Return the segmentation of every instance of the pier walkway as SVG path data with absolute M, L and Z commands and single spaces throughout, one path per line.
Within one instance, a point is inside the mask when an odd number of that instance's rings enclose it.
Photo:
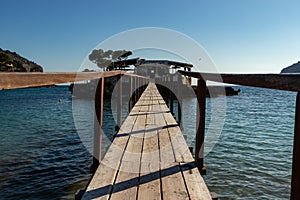
M 97 170 L 88 186 L 83 199 L 210 199 L 211 197 L 184 140 L 180 129 L 153 83 L 151 82 L 123 124 L 117 136 L 99 165 L 98 161 L 101 154 L 101 131 L 95 131 L 94 136 L 94 158 Z M 205 172 L 203 164 L 203 152 L 205 125 L 205 101 L 206 81 L 218 82 L 264 88 L 297 92 L 295 107 L 295 112 L 291 188 L 291 199 L 299 199 L 300 195 L 300 80 L 300 74 L 217 74 L 177 70 L 188 79 L 194 78 L 198 79 L 197 90 L 198 108 L 195 153 L 200 156 L 196 158 L 198 168 Z M 142 86 L 148 83 L 148 78 L 134 74 L 121 71 L 112 71 L 108 72 L 63 72 L 41 73 L 37 72 L 31 73 L 14 72 L 8 73 L 4 72 L 0 73 L 0 90 L 45 86 L 56 84 L 99 79 L 96 95 L 95 107 L 97 123 L 97 127 L 102 127 L 103 102 L 105 79 L 126 77 L 130 86 L 128 93 L 134 92 L 129 102 L 130 109 L 143 90 Z M 168 85 L 171 78 L 169 74 L 157 80 L 160 85 Z M 121 106 L 118 102 L 118 122 L 121 121 Z M 182 90 L 179 83 L 177 90 Z M 179 117 L 182 112 L 178 110 Z M 81 192 L 77 197 L 81 197 Z M 120 89 L 119 96 L 122 93 Z
M 121 127 L 112 144 L 109 148 L 96 171 L 83 196 L 83 199 L 108 199 L 112 200 L 117 199 L 170 199 L 174 200 L 193 199 L 211 199 L 211 196 L 204 181 L 199 172 L 196 164 L 191 154 L 180 129 L 178 125 L 157 89 L 155 83 L 150 83 L 139 100 L 135 105 Z

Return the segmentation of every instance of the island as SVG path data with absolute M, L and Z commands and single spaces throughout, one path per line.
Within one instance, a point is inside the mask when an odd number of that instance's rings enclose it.
M 300 73 L 300 61 L 296 63 L 295 63 L 290 66 L 286 67 L 287 68 L 282 69 L 280 73 Z

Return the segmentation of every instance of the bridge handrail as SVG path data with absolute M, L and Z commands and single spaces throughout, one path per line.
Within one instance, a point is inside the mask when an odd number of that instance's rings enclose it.
M 205 80 L 208 81 L 213 81 L 240 85 L 256 87 L 274 89 L 292 91 L 296 92 L 300 91 L 300 74 L 224 74 L 210 73 L 190 72 L 186 71 L 178 70 L 182 75 Z
M 135 74 L 127 73 L 123 71 L 117 70 L 119 71 L 99 72 L 0 72 L 0 89 L 11 89 L 22 88 L 35 87 L 51 85 L 88 80 L 92 80 L 102 78 L 115 76 L 119 75 L 123 75 L 149 79 L 146 77 L 140 76 Z
M 197 117 L 199 125 L 196 135 L 196 148 L 195 155 L 197 155 L 197 152 L 201 152 L 201 148 L 203 148 L 204 141 L 205 125 L 205 97 L 206 81 L 213 81 L 240 85 L 256 87 L 274 89 L 292 91 L 297 92 L 295 108 L 294 136 L 293 153 L 292 167 L 291 186 L 291 192 L 290 199 L 294 200 L 300 198 L 300 170 L 299 172 L 300 164 L 300 74 L 222 74 L 210 73 L 188 72 L 180 70 L 179 71 L 182 75 L 192 77 L 198 79 L 197 93 L 198 103 L 198 115 Z M 203 159 L 198 161 L 196 157 L 196 161 L 200 170 L 203 166 Z

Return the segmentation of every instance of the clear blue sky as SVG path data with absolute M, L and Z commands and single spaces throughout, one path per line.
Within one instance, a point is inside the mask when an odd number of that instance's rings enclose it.
M 203 1 L 199 0 L 191 1 L 110 1 L 90 0 L 86 1 L 66 0 L 0 0 L 1 6 L 0 16 L 1 20 L 0 47 L 14 51 L 36 62 L 44 67 L 45 71 L 77 71 L 84 59 L 96 45 L 114 34 L 134 28 L 147 27 L 162 27 L 176 30 L 189 36 L 202 45 L 208 52 L 220 72 L 253 73 L 262 73 L 266 72 L 277 73 L 283 68 L 300 60 L 300 1 L 278 0 L 209 0 Z

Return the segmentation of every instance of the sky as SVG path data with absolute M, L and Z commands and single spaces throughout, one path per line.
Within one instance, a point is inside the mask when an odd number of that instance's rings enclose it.
M 14 51 L 27 58 L 43 66 L 45 71 L 49 72 L 78 71 L 83 61 L 97 45 L 113 35 L 132 29 L 147 27 L 157 27 L 171 29 L 187 35 L 202 46 L 215 64 L 218 71 L 224 73 L 279 73 L 281 69 L 299 61 L 300 61 L 300 1 L 296 0 L 205 0 L 177 1 L 173 0 L 155 1 L 132 1 L 69 0 L 0 0 L 1 9 L 0 16 L 1 21 L 0 40 L 0 48 Z

